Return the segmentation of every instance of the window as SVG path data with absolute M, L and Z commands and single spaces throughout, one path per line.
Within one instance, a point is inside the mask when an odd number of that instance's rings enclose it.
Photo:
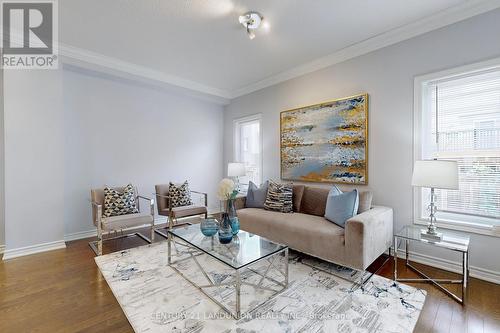
M 247 175 L 240 180 L 243 183 L 247 183 L 251 181 L 257 184 L 260 184 L 262 180 L 262 147 L 261 124 L 261 115 L 256 115 L 235 120 L 234 125 L 234 136 L 235 158 L 237 162 L 245 163 Z
M 415 159 L 436 159 L 456 160 L 459 168 L 459 190 L 436 190 L 438 212 L 436 216 L 443 226 L 464 230 L 484 232 L 494 226 L 500 226 L 500 59 L 493 67 L 490 63 L 481 68 L 481 64 L 415 79 L 416 96 L 415 133 Z M 415 212 L 416 221 L 424 222 L 428 215 L 427 208 L 429 201 L 429 189 L 416 189 Z

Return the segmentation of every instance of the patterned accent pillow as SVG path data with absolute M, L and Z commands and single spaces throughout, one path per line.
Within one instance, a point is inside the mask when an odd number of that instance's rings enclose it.
M 188 181 L 185 181 L 183 184 L 177 185 L 171 182 L 169 184 L 169 190 L 168 195 L 171 199 L 172 207 L 175 207 L 192 205 L 191 194 L 189 187 Z
M 293 203 L 292 198 L 293 192 L 293 188 L 291 184 L 279 184 L 271 180 L 269 183 L 266 200 L 263 207 L 267 210 L 277 211 L 285 213 L 293 213 Z
M 132 184 L 127 184 L 129 185 L 125 186 L 123 192 L 120 192 L 114 189 L 110 188 L 106 186 L 104 189 L 104 198 L 103 217 L 109 217 L 122 215 L 129 214 L 138 213 L 136 202 L 135 193 L 134 188 Z

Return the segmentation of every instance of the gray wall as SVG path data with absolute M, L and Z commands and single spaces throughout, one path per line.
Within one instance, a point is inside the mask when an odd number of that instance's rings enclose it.
M 66 235 L 95 230 L 91 223 L 89 193 L 92 187 L 107 185 L 122 185 L 130 182 L 137 185 L 142 194 L 149 196 L 154 192 L 154 184 L 189 179 L 192 188 L 208 192 L 213 207 L 217 183 L 222 176 L 223 106 L 159 88 L 89 71 L 65 68 L 61 65 L 59 70 L 12 70 L 5 73 L 5 241 L 7 251 L 25 247 L 61 241 Z
M 65 164 L 65 235 L 95 229 L 91 222 L 88 198 L 90 187 L 101 187 L 105 184 L 116 185 L 132 183 L 137 185 L 141 194 L 151 197 L 155 184 L 189 180 L 192 189 L 209 193 L 210 206 L 216 207 L 216 186 L 222 175 L 223 106 L 201 101 L 142 84 L 86 71 L 64 70 L 63 79 L 64 92 Z
M 5 187 L 4 178 L 4 122 L 4 94 L 3 83 L 4 69 L 0 68 L 0 129 L 0 252 L 3 247 L 5 243 L 4 231 L 5 225 L 5 217 L 4 194 Z
M 473 18 L 332 66 L 235 99 L 225 109 L 225 124 L 224 157 L 225 163 L 233 159 L 233 119 L 258 113 L 263 113 L 263 178 L 279 179 L 280 173 L 279 140 L 279 112 L 287 109 L 365 92 L 370 94 L 369 127 L 369 188 L 374 190 L 374 203 L 393 207 L 395 212 L 395 230 L 412 221 L 412 188 L 410 184 L 413 163 L 412 146 L 414 77 L 420 75 L 500 56 L 500 9 Z M 500 252 L 500 238 L 473 234 L 471 249 L 471 266 L 500 273 L 500 260 L 492 260 L 491 254 Z M 426 249 L 417 249 L 421 253 L 453 260 L 458 258 Z
M 6 70 L 4 76 L 5 173 L 5 236 L 6 250 L 59 241 L 63 239 L 64 229 L 63 215 L 64 203 L 64 159 L 63 155 L 64 139 L 62 100 L 62 70 Z

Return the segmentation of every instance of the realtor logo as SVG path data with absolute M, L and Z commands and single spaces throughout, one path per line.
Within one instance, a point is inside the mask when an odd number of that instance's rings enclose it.
M 1 65 L 3 68 L 24 69 L 57 69 L 58 62 L 57 49 L 57 4 L 55 0 L 35 1 L 13 1 L 1 0 L 2 36 L 2 57 Z

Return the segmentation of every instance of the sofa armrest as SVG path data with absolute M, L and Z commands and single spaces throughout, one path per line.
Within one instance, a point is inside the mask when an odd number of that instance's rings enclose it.
M 348 254 L 355 264 L 354 268 L 365 269 L 391 246 L 393 235 L 393 209 L 381 206 L 376 206 L 371 209 L 355 216 L 351 218 L 346 222 L 345 233 L 345 244 Z

